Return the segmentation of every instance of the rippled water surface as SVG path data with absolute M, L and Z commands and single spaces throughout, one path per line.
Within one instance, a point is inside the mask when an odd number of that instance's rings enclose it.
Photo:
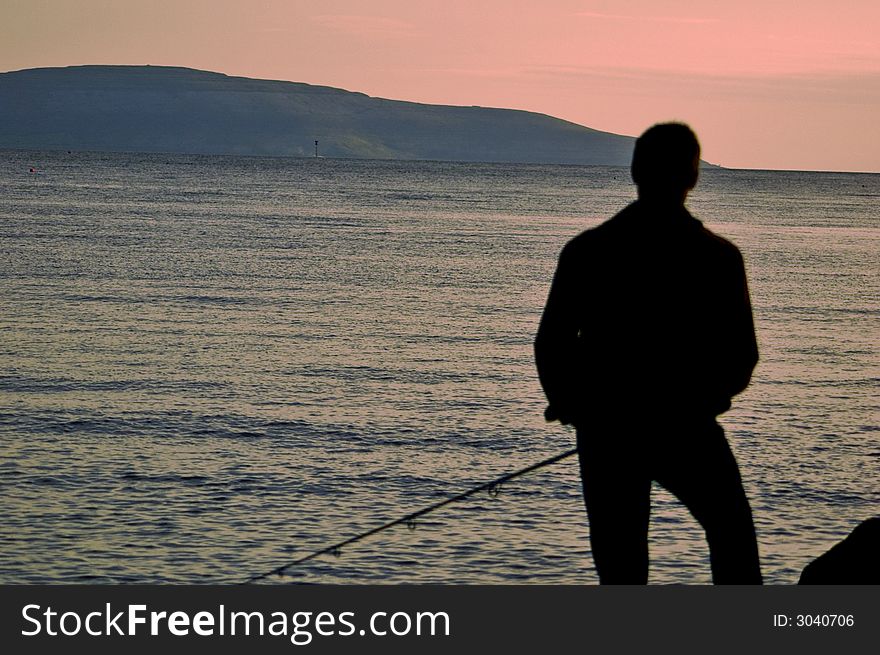
M 614 168 L 110 154 L 4 152 L 0 162 L 0 582 L 234 582 L 572 446 L 572 433 L 542 421 L 543 399 L 532 365 L 531 345 L 558 251 L 567 239 L 618 210 L 633 197 L 627 170 Z M 746 258 L 762 357 L 752 385 L 723 417 L 755 514 L 767 582 L 794 583 L 804 565 L 836 542 L 880 506 L 880 451 L 877 404 L 880 291 L 880 175 L 707 171 L 689 206 L 709 227 L 737 242 Z M 595 582 L 576 464 L 569 460 L 505 486 L 498 498 L 483 494 L 355 546 L 292 571 L 293 579 L 311 582 Z M 663 490 L 655 490 L 651 531 L 652 583 L 709 582 L 707 550 L 698 524 Z

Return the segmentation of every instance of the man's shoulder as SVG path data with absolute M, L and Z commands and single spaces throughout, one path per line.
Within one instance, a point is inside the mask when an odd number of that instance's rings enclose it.
M 628 247 L 636 240 L 644 240 L 658 245 L 668 239 L 688 241 L 699 250 L 712 251 L 715 256 L 726 259 L 741 260 L 742 256 L 737 246 L 729 240 L 715 233 L 684 209 L 682 219 L 672 230 L 670 224 L 656 231 L 655 226 L 663 224 L 659 222 L 652 225 L 653 216 L 637 203 L 632 203 L 616 214 L 598 225 L 581 232 L 566 244 L 563 253 L 582 255 L 586 253 L 599 253 L 613 251 L 617 246 Z
M 564 250 L 573 253 L 591 249 L 605 247 L 612 241 L 626 237 L 628 230 L 634 218 L 634 206 L 630 205 L 600 224 L 585 230 L 573 238 L 565 245 Z
M 705 244 L 705 248 L 714 250 L 718 256 L 733 260 L 742 261 L 742 256 L 738 247 L 730 240 L 715 233 L 701 223 L 700 222 L 698 230 L 700 238 Z

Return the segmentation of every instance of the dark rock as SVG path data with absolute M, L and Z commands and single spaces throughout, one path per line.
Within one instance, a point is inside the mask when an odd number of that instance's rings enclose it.
M 865 521 L 855 528 L 847 538 L 833 547 L 827 552 L 806 566 L 798 584 L 880 584 L 880 515 Z

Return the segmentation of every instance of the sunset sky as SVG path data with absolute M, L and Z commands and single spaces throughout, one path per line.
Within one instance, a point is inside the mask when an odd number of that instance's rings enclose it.
M 655 121 L 674 119 L 690 122 L 702 139 L 705 159 L 730 167 L 880 171 L 880 3 L 876 0 L 740 0 L 732 2 L 673 0 L 90 0 L 4 0 L 0 6 L 0 71 L 83 64 L 144 64 L 185 66 L 237 75 L 329 85 L 389 98 L 432 103 L 508 107 L 542 112 L 602 130 L 635 136 Z

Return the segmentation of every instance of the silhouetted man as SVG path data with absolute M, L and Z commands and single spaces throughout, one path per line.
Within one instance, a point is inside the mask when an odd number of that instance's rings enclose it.
M 646 584 L 648 576 L 648 532 L 651 482 L 656 481 L 678 497 L 704 527 L 710 550 L 714 583 L 762 583 L 754 527 L 737 464 L 715 416 L 729 409 L 732 397 L 747 388 L 758 354 L 742 257 L 735 245 L 712 233 L 688 213 L 683 203 L 698 179 L 700 148 L 695 135 L 685 124 L 670 123 L 653 126 L 636 141 L 631 172 L 639 199 L 606 222 L 573 238 L 562 251 L 535 343 L 537 370 L 549 402 L 546 418 L 576 426 L 582 479 L 593 555 L 601 583 Z

